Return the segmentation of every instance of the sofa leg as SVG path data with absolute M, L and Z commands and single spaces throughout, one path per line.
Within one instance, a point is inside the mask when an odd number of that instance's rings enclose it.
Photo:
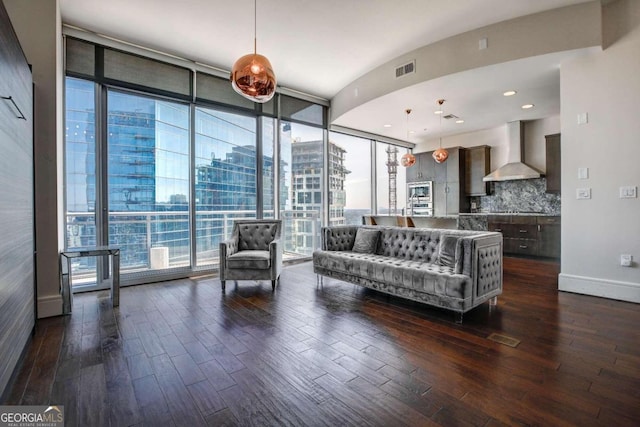
M 489 301 L 490 306 L 495 306 L 497 305 L 498 297 L 496 296 L 492 298 Z
M 275 290 L 276 284 L 276 280 L 272 280 L 271 283 L 272 281 L 272 290 Z
M 226 282 L 227 281 L 223 280 L 221 282 L 222 287 L 222 291 L 224 292 L 226 288 Z
M 462 324 L 463 320 L 463 312 L 455 312 L 454 316 L 455 318 L 455 323 Z

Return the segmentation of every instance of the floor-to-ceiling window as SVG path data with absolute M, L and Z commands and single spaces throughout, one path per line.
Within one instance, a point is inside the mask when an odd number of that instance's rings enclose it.
M 256 118 L 212 109 L 197 107 L 195 115 L 195 179 L 196 251 L 197 267 L 217 262 L 219 243 L 229 237 L 235 219 L 256 217 L 257 197 L 256 164 Z
M 280 147 L 281 157 L 280 212 L 283 223 L 285 243 L 285 254 L 289 257 L 308 257 L 319 245 L 320 232 L 323 204 L 322 196 L 323 190 L 324 146 L 322 129 L 290 122 L 284 120 L 281 124 Z
M 66 247 L 73 247 L 96 246 L 97 231 L 96 226 L 96 115 L 95 84 L 89 81 L 71 78 L 67 78 L 66 83 L 65 110 L 65 164 L 66 168 L 65 183 L 65 191 L 66 211 L 65 219 Z M 75 278 L 73 283 L 87 283 L 96 281 L 96 260 L 89 258 L 80 258 L 73 264 L 72 274 Z
M 150 97 L 110 90 L 107 99 L 107 155 L 106 172 L 108 203 L 108 243 L 121 248 L 121 270 L 155 270 L 190 265 L 189 194 L 189 105 L 155 99 Z
M 339 133 L 331 132 L 329 136 L 329 219 L 330 225 L 355 225 L 362 224 L 363 216 L 371 214 L 372 196 L 371 173 L 371 140 Z
M 284 224 L 285 258 L 308 257 L 319 244 L 320 227 L 328 215 L 323 206 L 332 198 L 326 193 L 324 155 L 327 144 L 327 108 L 315 101 L 278 93 L 268 104 L 253 103 L 234 92 L 226 78 L 194 70 L 193 65 L 173 58 L 166 62 L 160 56 L 130 53 L 126 47 L 100 44 L 65 36 L 66 89 L 65 188 L 66 248 L 100 245 L 118 246 L 121 250 L 121 281 L 124 285 L 184 276 L 191 272 L 212 270 L 217 266 L 219 242 L 230 236 L 234 220 L 240 218 L 281 218 Z M 107 260 L 81 259 L 74 264 L 74 273 L 82 272 L 84 283 L 95 282 L 84 289 L 100 286 Z M 78 277 L 73 277 L 74 286 L 79 283 Z
M 262 192 L 262 198 L 263 218 L 274 218 L 276 214 L 276 210 L 275 205 L 276 201 L 275 196 L 276 196 L 275 189 L 277 184 L 276 171 L 282 177 L 282 172 L 275 163 L 275 152 L 277 133 L 276 119 L 264 116 L 261 119 L 261 140 L 259 143 L 262 147 L 262 188 L 258 190 Z

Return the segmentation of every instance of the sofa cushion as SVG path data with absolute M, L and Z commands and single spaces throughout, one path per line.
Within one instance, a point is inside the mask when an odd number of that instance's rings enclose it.
M 459 238 L 459 236 L 443 234 L 440 239 L 439 264 L 442 266 L 455 267 L 456 259 L 456 250 Z
M 269 251 L 255 250 L 242 250 L 228 257 L 227 258 L 227 268 L 234 269 L 270 269 L 270 255 Z
M 278 230 L 278 223 L 242 223 L 238 225 L 239 241 L 239 245 L 238 249 L 241 251 L 248 250 L 253 250 L 268 251 L 270 242 L 273 241 Z
M 389 227 L 381 229 L 380 244 L 376 253 L 382 255 L 395 258 L 405 259 L 430 263 L 438 263 L 440 235 L 440 230 Z
M 375 253 L 379 238 L 380 234 L 378 230 L 371 229 L 359 228 L 356 233 L 355 239 L 353 247 L 353 252 L 360 253 L 368 253 L 370 254 Z
M 456 298 L 466 298 L 470 296 L 470 290 L 471 282 L 470 277 L 453 273 L 453 268 L 432 263 L 425 263 L 420 261 L 406 260 L 381 255 L 356 253 L 352 251 L 316 251 L 313 256 L 315 267 L 331 271 L 333 277 L 342 277 L 346 280 L 354 276 L 400 288 L 405 288 L 412 291 Z

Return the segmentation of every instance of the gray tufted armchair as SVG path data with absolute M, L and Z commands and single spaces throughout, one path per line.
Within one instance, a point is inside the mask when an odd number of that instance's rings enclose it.
M 271 280 L 273 289 L 275 289 L 276 283 L 279 278 L 282 268 L 282 261 L 283 245 L 281 239 L 281 220 L 235 220 L 231 238 L 220 243 L 220 280 L 224 292 L 226 280 Z

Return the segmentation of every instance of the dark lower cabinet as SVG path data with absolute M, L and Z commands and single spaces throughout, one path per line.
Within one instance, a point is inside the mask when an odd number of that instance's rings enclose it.
M 504 254 L 511 255 L 541 257 L 558 259 L 560 256 L 560 217 L 554 216 L 516 215 L 490 215 L 488 218 L 488 230 L 500 232 L 503 234 L 504 244 Z
M 521 255 L 538 256 L 538 241 L 534 239 L 506 238 L 504 246 L 504 252 L 512 254 Z
M 539 255 L 552 258 L 560 258 L 561 252 L 561 230 L 560 217 L 538 217 L 539 237 Z

